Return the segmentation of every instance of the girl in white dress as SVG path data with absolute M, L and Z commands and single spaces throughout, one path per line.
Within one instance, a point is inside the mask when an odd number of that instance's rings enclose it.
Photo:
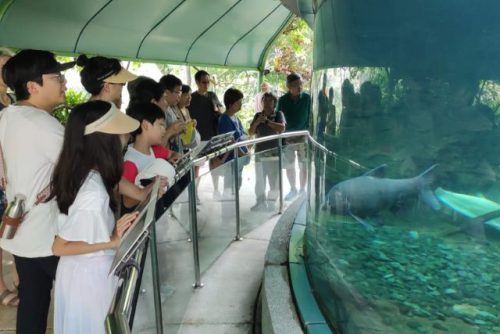
M 66 128 L 63 147 L 53 175 L 52 194 L 56 199 L 61 214 L 58 223 L 58 233 L 52 247 L 54 255 L 61 256 L 56 274 L 55 295 L 54 332 L 70 334 L 96 334 L 105 332 L 104 322 L 109 308 L 116 282 L 114 276 L 108 275 L 114 254 L 123 234 L 137 216 L 137 212 L 123 216 L 115 223 L 114 212 L 117 207 L 114 192 L 121 177 L 123 164 L 122 147 L 119 134 L 128 134 L 140 125 L 137 121 L 122 113 L 112 104 L 102 101 L 91 101 L 75 107 L 70 114 Z

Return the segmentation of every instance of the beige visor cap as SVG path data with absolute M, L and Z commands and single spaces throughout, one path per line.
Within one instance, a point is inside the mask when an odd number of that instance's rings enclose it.
M 139 121 L 127 115 L 122 112 L 112 103 L 110 103 L 111 108 L 108 112 L 101 117 L 95 121 L 89 124 L 85 128 L 84 135 L 88 135 L 97 132 L 105 133 L 110 134 L 123 134 L 130 133 L 137 129 L 140 125 Z
M 120 71 L 116 74 L 110 76 L 104 79 L 103 81 L 108 83 L 123 84 L 134 80 L 137 79 L 137 76 L 133 74 L 126 69 L 122 67 Z

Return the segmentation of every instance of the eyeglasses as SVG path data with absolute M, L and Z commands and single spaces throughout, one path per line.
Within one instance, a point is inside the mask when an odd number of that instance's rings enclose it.
M 108 81 L 108 84 L 114 85 L 118 85 L 124 87 L 125 85 L 125 83 L 109 83 Z
M 66 80 L 65 75 L 61 73 L 57 73 L 59 74 L 55 74 L 47 77 L 50 79 L 56 79 L 61 83 L 65 82 Z

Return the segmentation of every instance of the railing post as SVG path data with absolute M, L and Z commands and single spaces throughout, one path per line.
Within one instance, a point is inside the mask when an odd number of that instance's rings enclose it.
M 153 294 L 154 298 L 155 312 L 156 332 L 159 334 L 163 334 L 163 325 L 161 304 L 160 287 L 160 283 L 158 263 L 158 258 L 156 238 L 156 233 L 155 224 L 151 224 L 150 230 L 151 236 L 150 244 L 151 260 L 153 287 Z
M 308 207 L 308 211 L 310 208 L 311 190 L 312 186 L 311 182 L 312 176 L 312 171 L 311 171 L 313 163 L 312 158 L 312 143 L 309 136 L 307 136 L 306 139 L 307 151 L 306 149 L 307 169 L 307 192 L 306 192 Z M 317 194 L 318 189 L 315 189 Z
M 196 196 L 196 190 L 194 164 L 190 167 L 190 172 L 189 195 L 190 210 L 191 224 L 191 238 L 192 242 L 194 263 L 195 281 L 193 285 L 194 288 L 199 288 L 203 287 L 201 280 L 199 250 L 198 238 L 197 219 Z
M 277 213 L 282 214 L 283 212 L 284 201 L 283 190 L 283 142 L 282 144 L 283 139 L 281 136 L 278 140 L 278 155 L 279 159 L 278 160 L 279 180 L 279 212 Z
M 234 158 L 233 157 L 234 162 L 233 166 L 234 176 L 235 198 L 236 221 L 236 234 L 234 238 L 235 241 L 240 241 L 243 239 L 240 234 L 241 234 L 241 228 L 240 213 L 239 190 L 240 185 L 239 176 L 239 166 L 238 157 L 239 149 L 240 148 L 236 147 L 233 152 Z

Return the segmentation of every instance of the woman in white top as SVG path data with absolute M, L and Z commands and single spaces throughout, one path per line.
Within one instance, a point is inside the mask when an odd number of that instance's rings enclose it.
M 71 113 L 66 128 L 63 147 L 53 175 L 53 191 L 60 213 L 58 224 L 58 232 L 52 247 L 54 254 L 60 256 L 56 275 L 55 294 L 54 333 L 105 333 L 104 323 L 111 301 L 116 282 L 115 277 L 108 275 L 115 250 L 124 232 L 137 216 L 137 212 L 124 215 L 115 223 L 114 212 L 117 207 L 114 193 L 122 175 L 122 146 L 119 134 L 126 134 L 136 129 L 140 125 L 137 121 L 122 113 L 112 104 L 102 101 L 91 101 L 75 107 Z

